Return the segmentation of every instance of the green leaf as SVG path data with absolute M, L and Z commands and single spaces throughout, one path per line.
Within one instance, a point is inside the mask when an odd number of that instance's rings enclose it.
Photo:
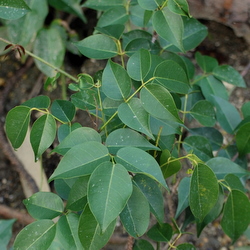
M 40 57 L 47 62 L 58 68 L 62 66 L 64 58 L 65 52 L 65 45 L 63 40 L 57 28 L 52 27 L 48 29 L 44 28 L 40 30 L 37 36 L 37 38 L 34 44 L 34 54 L 39 57 Z M 56 75 L 57 71 L 51 67 L 36 59 L 35 58 L 35 62 L 37 66 L 43 73 L 49 77 L 52 77 Z
M 223 212 L 223 216 L 221 221 L 221 225 L 224 232 L 232 239 L 233 243 L 240 237 L 247 228 L 250 222 L 250 203 L 248 197 L 242 192 L 238 190 L 232 190 L 229 194 L 228 198 L 225 204 Z
M 133 247 L 133 250 L 146 250 L 144 249 L 150 250 L 154 250 L 154 248 L 149 241 L 142 239 L 136 239 L 135 243 Z
M 190 113 L 198 122 L 204 126 L 212 127 L 214 126 L 216 122 L 215 115 L 214 106 L 209 102 L 205 100 L 200 100 L 202 101 L 199 101 L 191 108 Z
M 129 171 L 135 173 L 139 173 L 144 174 L 155 180 L 161 184 L 164 188 L 168 189 L 166 182 L 163 176 L 160 168 L 156 160 L 149 154 L 142 150 L 138 148 L 132 147 L 124 147 L 126 148 L 122 148 L 117 152 L 117 156 L 116 158 L 117 162 L 121 164 Z
M 102 233 L 101 229 L 90 209 L 88 205 L 87 205 L 81 214 L 79 222 L 78 233 L 81 243 L 84 248 L 84 249 L 93 250 L 100 249 L 105 246 L 113 233 L 116 224 L 116 220 L 110 223 L 106 230 Z
M 20 44 L 25 47 L 26 46 L 32 42 L 36 36 L 38 30 L 42 28 L 44 24 L 44 21 L 48 13 L 48 5 L 47 1 L 43 1 L 29 0 L 29 7 L 31 11 L 29 11 L 26 15 L 22 17 L 17 20 L 12 20 L 7 22 L 8 33 L 10 40 L 14 43 Z M 17 0 L 16 2 L 20 2 L 21 1 Z
M 163 120 L 168 120 L 170 121 L 182 123 L 178 115 L 178 111 L 172 96 L 167 89 L 157 84 L 151 84 L 146 86 L 141 90 L 140 95 L 141 100 L 143 108 L 154 117 L 159 118 Z
M 55 179 L 66 178 L 70 178 L 83 176 L 91 174 L 95 169 L 98 165 L 104 161 L 109 161 L 109 155 L 108 150 L 105 146 L 98 142 L 94 141 L 89 141 L 77 145 L 71 148 L 65 155 L 62 159 L 52 175 L 49 180 L 51 181 Z
M 150 209 L 157 219 L 160 224 L 164 221 L 164 204 L 162 191 L 156 181 L 155 181 L 151 178 L 145 175 L 141 174 L 136 174 L 133 178 L 134 183 L 137 185 L 143 194 L 146 198 L 150 206 Z
M 111 38 L 105 35 L 100 34 L 96 34 L 96 35 L 89 36 L 86 38 L 78 42 L 74 43 L 80 52 L 80 53 L 89 58 L 100 59 L 107 59 L 116 56 L 118 52 L 117 51 L 117 47 L 115 41 Z
M 97 25 L 99 27 L 104 27 L 109 25 L 120 24 L 125 24 L 127 21 L 129 17 L 126 8 L 123 6 L 116 6 L 112 8 L 111 8 L 103 13 L 98 20 Z
M 150 219 L 150 211 L 148 202 L 146 198 L 142 193 L 139 188 L 133 185 L 133 191 L 129 199 L 124 208 L 120 214 L 120 218 L 123 225 L 125 229 L 129 234 L 130 235 L 134 237 L 139 237 L 143 235 L 146 231 L 148 227 Z
M 25 106 L 31 108 L 44 109 L 48 109 L 50 105 L 50 98 L 48 96 L 40 95 L 41 96 L 37 96 L 28 100 L 21 104 L 21 106 Z
M 122 103 L 118 108 L 118 115 L 121 121 L 128 126 L 133 129 L 140 132 L 145 134 L 151 138 L 154 138 L 149 128 L 149 115 L 145 110 L 142 105 L 141 100 L 137 98 L 133 98 L 127 103 Z
M 135 131 L 132 130 L 128 128 L 121 128 L 116 130 L 115 130 L 109 134 L 107 138 L 105 143 L 108 148 L 110 153 L 112 154 L 116 154 L 119 149 L 124 147 L 129 146 L 137 147 L 144 150 L 159 150 L 159 148 L 150 143 L 145 137 Z
M 153 26 L 155 30 L 160 36 L 174 45 L 178 48 L 183 52 L 184 52 L 183 43 L 183 32 L 184 30 L 182 18 L 178 15 L 172 12 L 167 8 L 162 9 L 164 10 L 159 10 L 154 13 L 152 21 L 153 21 Z
M 226 65 L 220 65 L 213 69 L 213 75 L 220 80 L 221 80 L 239 87 L 246 87 L 246 86 L 245 82 L 243 78 L 239 73 L 239 72 L 235 70 L 232 66 Z
M 213 103 L 216 108 L 216 116 L 217 120 L 220 124 L 223 129 L 227 132 L 231 134 L 234 134 L 234 130 L 239 123 L 241 122 L 241 118 L 239 113 L 235 106 L 234 106 L 229 102 L 219 97 L 211 95 L 210 102 Z
M 46 219 L 42 220 L 36 221 L 30 224 L 20 231 L 15 240 L 13 245 L 14 249 L 26 250 L 29 249 L 48 249 L 53 240 L 55 236 L 56 230 L 56 226 L 53 221 Z
M 200 67 L 205 73 L 209 73 L 213 71 L 213 69 L 217 67 L 218 65 L 218 61 L 214 58 L 206 55 L 202 55 L 200 52 L 196 52 L 195 54 L 195 58 L 197 62 Z
M 230 173 L 240 177 L 247 175 L 248 172 L 244 169 L 229 159 L 222 157 L 215 157 L 217 158 L 213 158 L 206 162 L 206 163 L 213 171 L 216 175 L 218 179 L 224 179 L 227 174 Z
M 191 16 L 189 12 L 189 8 L 188 4 L 186 0 L 169 0 L 167 4 L 168 7 L 170 11 L 179 15 L 187 16 L 187 17 L 191 18 Z
M 127 71 L 120 65 L 109 60 L 103 72 L 102 79 L 102 89 L 105 95 L 110 98 L 114 100 L 123 100 L 127 98 L 130 94 L 131 88 L 132 86 L 130 77 L 128 75 Z
M 74 130 L 78 128 L 79 128 L 83 127 L 80 125 L 82 124 L 76 123 L 72 124 L 63 124 L 58 127 L 57 135 L 59 143 L 60 143 Z
M 83 110 L 91 110 L 96 109 L 96 108 L 98 105 L 98 96 L 97 91 L 96 91 L 92 89 L 84 89 L 79 92 L 72 95 L 71 96 L 71 101 L 75 106 L 76 107 Z
M 37 161 L 44 152 L 53 142 L 56 136 L 56 124 L 55 120 L 51 114 L 47 114 L 40 117 L 35 121 L 32 127 L 30 134 L 30 139 L 33 151 L 34 151 L 35 157 L 35 161 Z
M 12 229 L 13 223 L 17 220 L 15 219 L 11 219 L 5 220 L 1 219 L 0 222 L 0 245 L 1 249 L 7 249 L 7 246 L 12 236 Z
M 13 148 L 15 149 L 19 148 L 22 144 L 25 138 L 28 128 L 30 120 L 30 108 L 22 106 L 17 106 L 9 111 L 6 117 L 5 126 L 6 124 L 6 132 L 7 136 L 11 143 Z
M 56 192 L 62 199 L 67 200 L 72 187 L 77 180 L 79 178 L 73 178 L 69 179 L 56 179 L 54 182 L 54 187 Z
M 124 31 L 125 27 L 124 25 L 120 24 L 114 24 L 110 25 L 101 27 L 95 27 L 95 30 L 112 38 L 114 38 L 118 40 L 122 35 Z
M 13 1 L 0 0 L 0 18 L 6 19 L 9 20 L 16 19 L 20 18 L 30 11 L 30 9 L 28 5 L 22 0 L 11 0 Z
M 83 5 L 83 6 L 97 10 L 107 10 L 111 8 L 120 5 L 118 6 L 123 6 L 124 4 L 124 2 L 120 0 L 108 0 L 110 1 L 103 0 L 99 0 L 98 2 L 95 0 L 90 0 L 86 1 Z
M 64 100 L 54 100 L 51 106 L 51 114 L 61 121 L 64 122 L 70 122 L 74 118 L 76 110 L 75 111 L 75 106 L 70 101 Z
M 104 114 L 110 117 L 111 116 L 116 112 L 120 104 L 124 102 L 122 100 L 118 101 L 111 99 L 107 97 L 103 100 L 102 105 Z
M 45 219 L 52 219 L 56 217 L 62 213 L 64 208 L 63 202 L 61 198 L 57 195 L 53 193 L 49 192 L 37 192 L 30 197 L 24 200 L 23 202 L 27 209 L 30 215 L 34 218 L 38 220 Z
M 165 60 L 156 67 L 154 74 L 155 80 L 168 89 L 177 93 L 183 94 L 187 94 L 190 88 L 188 79 L 185 71 L 179 64 L 172 60 Z
M 244 117 L 245 118 L 249 116 L 250 116 L 250 102 L 246 102 L 242 105 L 241 110 Z
M 75 211 L 82 211 L 85 206 L 87 202 L 87 188 L 88 184 L 89 176 L 83 176 L 76 180 L 76 181 L 72 187 L 69 194 L 66 208 Z
M 238 131 L 236 133 L 236 144 L 240 155 L 244 155 L 250 152 L 250 122 L 248 122 L 240 127 Z
M 153 227 L 151 227 L 147 233 L 147 236 L 151 239 L 157 242 L 167 242 L 171 240 L 173 234 L 173 230 L 170 224 L 166 223 L 161 223 L 163 224 L 156 223 L 158 224 L 153 225 Z
M 191 178 L 189 177 L 184 177 L 180 182 L 179 186 L 178 187 L 178 204 L 175 216 L 175 218 L 178 218 L 181 213 L 189 206 L 189 202 L 190 184 Z
M 128 61 L 127 65 L 127 69 L 129 76 L 133 79 L 138 81 L 142 81 L 145 78 L 148 73 L 151 66 L 151 58 L 150 53 L 149 51 L 144 49 L 140 49 L 131 56 Z
M 194 247 L 195 246 L 189 243 L 184 243 L 179 245 L 178 245 L 176 249 L 177 250 L 196 250 L 196 248 Z
M 213 172 L 207 165 L 199 163 L 195 168 L 191 178 L 190 189 L 189 200 L 190 204 L 190 208 L 194 216 L 201 222 L 210 211 L 213 208 L 217 201 L 219 192 L 219 187 L 216 176 Z
M 211 144 L 210 143 L 208 139 L 202 136 L 194 135 L 195 136 L 190 136 L 185 138 L 184 141 L 183 146 L 186 152 L 191 152 L 198 156 L 201 160 L 206 161 L 213 157 Z
M 241 180 L 240 179 L 240 178 L 233 174 L 230 173 L 225 176 L 225 178 L 226 184 L 232 189 L 242 191 L 244 194 L 246 191 Z
M 118 164 L 113 165 L 111 162 L 104 162 L 95 169 L 90 178 L 88 186 L 88 200 L 90 208 L 95 217 L 99 224 L 103 233 L 112 222 L 114 221 L 121 212 L 125 206 L 128 200 L 132 193 L 132 183 L 129 175 L 126 169 L 122 165 Z
M 88 127 L 81 127 L 72 131 L 57 147 L 53 149 L 53 152 L 56 152 L 60 154 L 64 155 L 73 147 L 77 145 L 85 142 L 94 141 L 102 143 L 101 142 L 101 137 L 99 133 L 93 129 Z
M 155 1 L 147 0 L 138 0 L 138 5 L 139 3 L 140 7 L 146 10 L 154 10 L 158 8 L 159 6 L 160 8 L 160 6 L 163 1 L 159 0 Z

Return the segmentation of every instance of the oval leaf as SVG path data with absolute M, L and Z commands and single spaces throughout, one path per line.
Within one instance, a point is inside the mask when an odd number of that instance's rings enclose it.
M 48 109 L 50 104 L 50 98 L 47 96 L 41 95 L 30 99 L 23 103 L 22 104 L 21 106 L 25 106 L 31 108 L 44 109 Z
M 240 155 L 244 155 L 250 152 L 250 123 L 248 122 L 240 127 L 236 134 L 236 144 L 239 151 Z
M 54 100 L 51 106 L 51 114 L 61 121 L 64 122 L 70 122 L 74 118 L 76 110 L 75 111 L 75 106 L 70 101 L 64 100 Z

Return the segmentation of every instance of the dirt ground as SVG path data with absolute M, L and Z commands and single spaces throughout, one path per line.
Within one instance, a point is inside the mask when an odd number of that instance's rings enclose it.
M 244 39 L 236 36 L 232 29 L 218 23 L 211 21 L 200 20 L 209 28 L 209 37 L 196 49 L 200 52 L 217 58 L 221 64 L 228 64 L 233 66 L 243 74 L 248 86 L 248 89 L 234 89 L 231 100 L 239 109 L 244 102 L 250 101 L 250 72 L 249 68 L 250 58 L 250 45 L 246 43 Z M 3 125 L 5 118 L 6 112 L 15 106 L 35 95 L 44 93 L 42 86 L 44 78 L 35 67 L 33 63 L 25 69 L 24 74 L 17 74 L 25 67 L 12 58 L 8 59 L 0 57 L 0 99 L 2 99 L 5 92 L 6 88 L 10 87 L 10 91 L 0 110 L 0 128 L 3 132 Z M 25 198 L 16 167 L 13 164 L 2 148 L 0 146 L 0 204 L 12 208 L 25 214 L 25 208 L 22 201 Z M 183 240 L 193 243 L 198 249 L 205 250 L 218 250 L 235 249 L 241 246 L 248 246 L 250 250 L 250 240 L 243 236 L 234 246 L 231 246 L 230 240 L 222 231 L 218 222 L 216 221 L 203 231 L 199 239 L 195 237 L 195 228 L 191 226 L 190 230 L 194 235 L 186 235 Z M 76 74 L 80 72 L 80 69 L 88 64 L 87 68 L 95 67 L 95 62 L 86 61 L 82 65 L 80 60 L 76 66 L 75 57 L 67 57 L 67 70 Z M 43 165 L 47 175 L 50 176 L 54 169 L 57 165 L 59 160 L 56 155 L 50 156 L 45 154 Z M 125 249 L 124 245 L 126 237 L 123 233 L 118 233 L 117 238 L 113 238 L 113 242 L 103 249 Z M 78 116 L 82 125 L 91 125 L 91 120 L 86 114 L 82 113 Z M 61 92 L 59 85 L 58 89 L 50 93 L 51 98 L 60 98 Z M 16 222 L 14 226 L 14 235 L 23 227 L 25 223 Z M 0 144 L 4 143 L 0 136 Z M 0 212 L 0 219 L 4 218 Z M 191 57 L 195 51 L 190 52 Z

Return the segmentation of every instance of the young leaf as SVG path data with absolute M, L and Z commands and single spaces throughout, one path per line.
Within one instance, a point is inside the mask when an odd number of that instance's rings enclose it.
M 191 16 L 189 12 L 189 8 L 188 4 L 186 0 L 169 0 L 167 5 L 170 11 L 179 15 L 187 16 L 187 17 L 191 18 Z
M 101 229 L 90 209 L 88 205 L 86 205 L 82 212 L 79 220 L 78 235 L 80 239 L 81 243 L 84 248 L 84 249 L 93 250 L 100 249 L 105 246 L 113 233 L 116 224 L 116 220 L 110 223 L 106 230 L 102 233 Z
M 51 106 L 51 114 L 60 120 L 60 121 L 65 122 L 70 122 L 74 118 L 76 110 L 74 104 L 72 104 L 72 102 L 65 100 L 54 100 Z
M 219 187 L 216 176 L 213 172 L 207 165 L 199 163 L 195 168 L 191 178 L 190 191 L 189 198 L 190 208 L 194 216 L 201 222 L 214 206 L 216 204 L 218 197 L 219 191 Z
M 142 81 L 146 76 L 148 73 L 151 66 L 151 58 L 150 53 L 148 50 L 142 49 L 134 53 L 129 59 L 127 65 L 127 69 L 129 76 L 133 79 L 138 81 Z
M 56 226 L 53 221 L 46 219 L 42 220 L 36 221 L 28 225 L 23 229 L 20 232 L 17 236 L 15 240 L 13 245 L 14 249 L 26 250 L 29 249 L 48 249 L 53 240 L 55 236 L 56 230 Z
M 190 114 L 200 123 L 204 126 L 212 127 L 214 126 L 216 122 L 215 115 L 214 106 L 209 102 L 205 100 L 203 100 L 196 102 L 196 103 L 192 108 L 190 111 Z
M 108 227 L 117 217 L 121 212 L 125 206 L 128 200 L 132 193 L 132 183 L 128 173 L 126 169 L 122 165 L 118 164 L 113 165 L 111 162 L 102 162 L 94 171 L 91 176 L 89 180 L 88 189 L 88 200 L 90 208 L 100 226 L 102 232 L 104 232 Z
M 213 75 L 220 80 L 221 80 L 239 87 L 246 87 L 246 86 L 245 82 L 243 78 L 239 73 L 239 72 L 235 70 L 232 66 L 226 65 L 220 65 L 213 69 Z
M 121 121 L 128 126 L 133 129 L 145 134 L 151 138 L 154 138 L 149 128 L 149 116 L 148 112 L 146 112 L 142 105 L 141 100 L 137 98 L 133 98 L 127 103 L 122 103 L 118 108 L 118 115 Z
M 159 150 L 159 148 L 150 143 L 145 137 L 135 131 L 132 130 L 128 128 L 122 128 L 112 131 L 108 136 L 105 143 L 108 148 L 110 153 L 112 154 L 116 154 L 119 149 L 124 147 L 129 146 L 137 147 L 144 150 Z
M 117 53 L 117 48 L 116 44 L 113 39 L 105 35 L 100 34 L 96 34 L 96 35 L 89 36 L 86 38 L 78 42 L 74 43 L 80 52 L 82 54 L 87 57 L 97 59 L 107 59 L 116 56 L 118 52 Z
M 124 100 L 129 96 L 131 89 L 132 86 L 130 77 L 128 75 L 127 71 L 120 65 L 109 60 L 103 72 L 102 79 L 102 89 L 105 95 L 110 98 L 116 100 Z
M 165 60 L 156 67 L 154 74 L 154 76 L 157 82 L 158 82 L 165 87 L 174 92 L 182 94 L 187 94 L 190 88 L 188 79 L 185 71 L 179 64 L 172 60 Z
M 250 222 L 250 203 L 248 197 L 242 192 L 238 190 L 232 190 L 229 194 L 229 195 L 224 207 L 222 220 L 221 223 L 222 228 L 225 233 L 232 239 L 233 243 L 240 237 L 247 228 Z
M 34 54 L 40 57 L 49 63 L 56 67 L 60 68 L 63 62 L 65 53 L 65 45 L 63 40 L 59 32 L 55 27 L 52 27 L 48 29 L 41 29 L 38 34 L 34 44 Z M 36 59 L 35 58 L 35 62 L 37 66 L 43 73 L 49 77 L 54 77 L 57 73 L 57 71 L 51 67 L 48 66 L 42 62 Z
M 37 192 L 30 197 L 24 200 L 23 202 L 27 209 L 30 215 L 34 218 L 38 220 L 45 219 L 52 219 L 56 217 L 62 213 L 64 208 L 63 202 L 61 198 L 57 195 L 53 193 L 49 192 Z
M 236 144 L 240 155 L 244 155 L 250 152 L 250 122 L 248 122 L 241 126 L 239 129 L 236 133 Z
M 22 144 L 25 138 L 28 128 L 30 120 L 30 108 L 22 106 L 17 106 L 9 111 L 6 117 L 6 122 L 5 120 L 6 128 L 6 132 L 7 136 L 11 143 L 13 148 L 15 149 L 19 148 Z
M 40 95 L 41 96 L 37 96 L 33 98 L 32 98 L 21 104 L 21 106 L 25 106 L 31 108 L 44 109 L 48 109 L 50 105 L 50 98 L 48 96 Z
M 13 223 L 17 220 L 15 219 L 1 219 L 0 222 L 0 247 L 3 249 L 7 249 L 7 246 L 12 236 L 12 229 Z
M 183 146 L 187 153 L 188 152 L 192 151 L 194 154 L 198 156 L 201 160 L 206 161 L 213 157 L 211 144 L 210 143 L 208 139 L 202 136 L 194 135 L 196 136 L 190 136 L 185 138 L 183 145 Z
M 195 54 L 195 58 L 197 62 L 200 67 L 205 73 L 209 73 L 213 71 L 213 69 L 217 67 L 218 65 L 218 61 L 214 58 L 209 56 L 203 55 L 199 52 L 196 52 Z
M 146 198 L 150 206 L 151 211 L 157 219 L 159 223 L 163 223 L 164 219 L 164 204 L 162 192 L 159 186 L 156 181 L 149 177 L 145 175 L 141 174 L 136 174 L 133 179 L 134 182 L 141 191 Z
M 168 189 L 166 182 L 163 176 L 160 168 L 156 160 L 149 154 L 142 150 L 138 148 L 130 147 L 124 147 L 126 148 L 122 148 L 117 152 L 117 156 L 116 158 L 117 162 L 121 164 L 129 171 L 135 173 L 139 173 L 144 174 L 155 180 L 161 184 L 164 188 Z
M 163 120 L 167 120 L 175 122 L 182 123 L 178 115 L 178 111 L 172 96 L 167 89 L 157 84 L 151 84 L 146 86 L 141 90 L 140 95 L 141 100 L 143 108 L 153 116 L 157 118 L 159 118 Z
M 65 155 L 62 159 L 52 175 L 49 180 L 64 178 L 70 178 L 83 176 L 91 174 L 95 169 L 98 165 L 104 161 L 109 161 L 109 155 L 108 150 L 105 146 L 98 142 L 94 141 L 89 141 L 77 145 L 71 148 Z
M 161 223 L 163 224 L 156 223 L 158 224 L 153 225 L 153 227 L 151 227 L 147 233 L 147 236 L 151 239 L 157 242 L 167 242 L 171 240 L 173 234 L 173 230 L 170 224 L 166 223 Z
M 184 52 L 183 43 L 183 32 L 184 30 L 182 18 L 178 15 L 172 12 L 167 8 L 162 9 L 164 10 L 159 10 L 154 13 L 152 21 L 153 21 L 153 26 L 158 35 L 174 45 L 178 48 L 183 52 Z
M 81 127 L 74 130 L 52 151 L 64 155 L 73 147 L 77 145 L 85 142 L 94 141 L 101 143 L 101 137 L 99 133 L 93 129 L 88 127 Z
M 53 142 L 55 138 L 56 134 L 56 124 L 55 120 L 51 114 L 47 114 L 40 117 L 35 121 L 32 127 L 30 135 L 30 139 L 33 151 L 34 151 L 35 157 L 36 162 L 44 152 Z
M 142 193 L 139 188 L 133 185 L 133 191 L 129 199 L 124 208 L 120 214 L 120 218 L 123 225 L 125 229 L 129 234 L 130 235 L 136 238 L 142 236 L 146 231 L 148 227 L 150 218 L 150 211 L 148 202 L 146 198 Z

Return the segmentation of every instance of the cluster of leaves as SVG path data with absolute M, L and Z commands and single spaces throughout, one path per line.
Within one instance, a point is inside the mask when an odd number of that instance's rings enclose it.
M 24 201 L 28 211 L 37 221 L 29 225 L 19 233 L 14 244 L 15 248 L 26 249 L 30 247 L 42 249 L 101 249 L 113 234 L 118 216 L 127 233 L 137 239 L 134 249 L 154 249 L 150 242 L 138 238 L 145 234 L 156 243 L 165 242 L 177 249 L 195 249 L 192 245 L 187 243 L 175 246 L 176 239 L 185 233 L 185 226 L 192 222 L 196 223 L 198 236 L 206 225 L 221 216 L 221 227 L 234 243 L 247 228 L 250 222 L 250 203 L 246 193 L 245 185 L 249 175 L 246 156 L 250 151 L 250 120 L 249 103 L 245 103 L 239 112 L 229 101 L 229 94 L 223 82 L 239 87 L 245 87 L 245 82 L 239 73 L 229 65 L 219 65 L 216 59 L 196 53 L 195 58 L 201 73 L 195 75 L 195 65 L 184 55 L 187 51 L 195 48 L 207 35 L 206 27 L 190 16 L 186 0 L 151 1 L 147 0 L 135 0 L 129 1 L 117 0 L 107 1 L 87 0 L 83 6 L 97 10 L 100 14 L 94 34 L 73 44 L 86 57 L 97 59 L 108 59 L 105 68 L 93 77 L 87 74 L 79 74 L 76 82 L 69 85 L 70 89 L 74 91 L 69 100 L 56 100 L 51 103 L 48 96 L 38 96 L 10 110 L 6 118 L 6 133 L 13 147 L 17 149 L 22 143 L 26 135 L 30 121 L 31 112 L 38 111 L 43 114 L 33 123 L 30 138 L 36 161 L 57 137 L 59 144 L 52 151 L 63 156 L 58 166 L 48 181 L 54 181 L 57 193 L 39 192 Z M 52 24 L 48 29 L 42 28 L 37 34 L 34 44 L 34 53 L 50 63 L 61 66 L 67 42 L 62 32 Z M 168 186 L 185 164 L 182 159 L 189 161 L 189 170 L 178 185 L 178 205 L 175 218 L 168 218 L 164 211 L 164 193 L 171 190 Z M 76 109 L 86 110 L 100 121 L 98 131 L 73 122 Z M 84 18 L 79 12 L 80 1 L 75 0 L 66 5 L 64 0 L 56 1 L 49 0 L 51 5 Z M 38 66 L 53 82 L 58 76 L 54 69 L 37 61 Z M 36 7 L 31 0 L 27 2 L 31 11 L 22 18 L 28 22 L 31 13 Z M 6 24 L 8 29 L 23 32 L 14 21 Z M 151 212 L 158 222 L 148 230 Z M 195 120 L 199 125 L 195 128 L 187 128 L 190 120 Z M 47 7 L 42 6 L 37 13 L 46 16 Z M 179 217 L 182 212 L 186 213 L 185 221 L 179 221 Z M 225 138 L 229 135 L 233 138 L 225 145 Z M 58 50 L 52 45 L 58 39 L 63 42 L 57 43 Z M 24 41 L 11 37 L 25 47 Z M 59 217 L 58 222 L 54 223 L 52 219 Z M 61 58 L 59 64 L 52 60 Z M 184 137 L 184 131 L 188 131 L 188 136 Z M 172 225 L 165 223 L 172 219 Z M 47 51 L 45 59 L 43 48 Z

